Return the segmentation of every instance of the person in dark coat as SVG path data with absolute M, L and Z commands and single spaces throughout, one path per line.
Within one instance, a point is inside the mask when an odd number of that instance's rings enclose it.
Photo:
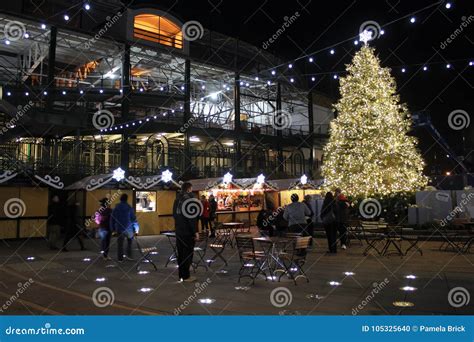
M 57 245 L 60 238 L 61 232 L 62 227 L 64 227 L 64 223 L 65 217 L 64 212 L 64 208 L 60 201 L 59 197 L 56 195 L 51 198 L 51 202 L 48 208 L 47 230 L 47 234 L 48 246 L 51 250 L 58 250 Z
M 214 196 L 211 194 L 209 197 L 209 210 L 210 208 L 209 217 L 209 223 L 211 232 L 210 237 L 215 237 L 215 225 L 214 221 L 216 220 L 217 216 L 216 211 L 217 213 L 217 201 L 216 201 Z
M 335 214 L 335 202 L 333 194 L 331 192 L 327 192 L 325 196 L 321 210 L 320 217 L 322 221 L 326 234 L 328 242 L 328 246 L 329 250 L 328 253 L 337 253 L 337 230 Z
M 101 240 L 101 250 L 104 260 L 112 260 L 108 255 L 109 252 L 112 233 L 110 225 L 110 220 L 112 212 L 109 204 L 109 200 L 107 198 L 103 198 L 100 202 L 100 206 L 98 210 L 95 214 L 95 221 L 98 226 L 98 233 Z
M 190 275 L 190 268 L 192 263 L 195 243 L 195 239 L 198 239 L 197 226 L 197 219 L 201 214 L 202 209 L 200 201 L 193 196 L 192 191 L 192 184 L 188 182 L 182 183 L 181 191 L 178 193 L 173 206 L 173 216 L 175 220 L 176 241 L 178 266 L 179 268 L 179 281 L 192 282 L 197 278 Z
M 200 217 L 202 230 L 208 232 L 210 228 L 209 226 L 210 210 L 210 204 L 205 195 L 202 195 L 201 198 L 202 210 L 203 208 L 202 213 Z
M 83 231 L 83 219 L 80 212 L 80 206 L 79 202 L 75 202 L 67 207 L 67 220 L 65 236 L 62 251 L 64 252 L 68 252 L 67 246 L 72 239 L 77 239 L 79 243 L 81 251 L 85 250 L 84 243 L 83 243 L 81 235 Z
M 117 249 L 118 261 L 121 262 L 125 259 L 129 260 L 133 260 L 132 255 L 132 244 L 134 236 L 137 232 L 135 228 L 137 220 L 133 208 L 127 203 L 128 199 L 128 194 L 122 194 L 120 198 L 120 203 L 116 205 L 111 214 L 110 225 L 111 230 L 117 233 Z M 125 238 L 127 241 L 127 248 L 125 256 L 124 254 L 123 247 Z
M 314 214 L 313 210 L 311 206 L 311 201 L 312 199 L 310 195 L 306 195 L 304 198 L 303 202 L 308 208 L 311 214 L 306 217 L 306 222 L 307 224 L 305 229 L 303 232 L 303 236 L 311 236 L 310 245 L 314 244 L 313 243 L 314 225 L 313 218 Z
M 270 237 L 274 235 L 274 219 L 273 215 L 274 211 L 274 207 L 272 203 L 268 201 L 267 205 L 267 209 L 262 208 L 257 217 L 256 223 L 259 230 L 264 236 L 270 236 Z
M 339 239 L 341 243 L 341 248 L 345 250 L 347 247 L 347 223 L 349 206 L 349 202 L 342 192 L 338 187 L 335 191 L 335 210 L 337 230 L 339 233 Z

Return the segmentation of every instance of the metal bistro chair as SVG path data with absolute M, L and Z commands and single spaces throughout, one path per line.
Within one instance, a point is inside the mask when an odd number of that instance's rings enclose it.
M 223 261 L 226 266 L 228 265 L 227 261 L 222 254 L 223 254 L 224 251 L 226 246 L 229 241 L 229 236 L 224 229 L 216 229 L 216 233 L 215 231 L 216 236 L 213 241 L 209 244 L 209 248 L 214 252 L 214 256 L 210 259 L 207 262 L 209 267 L 211 263 L 213 263 L 218 258 L 219 258 Z
M 141 255 L 138 260 L 136 266 L 136 271 L 140 271 L 142 262 L 143 263 L 148 263 L 152 265 L 154 267 L 155 271 L 157 271 L 157 267 L 151 258 L 152 253 L 156 253 L 158 247 L 154 246 L 142 248 L 140 244 L 139 245 L 138 237 L 135 238 L 137 246 L 141 254 Z
M 198 261 L 193 261 L 192 266 L 195 273 L 196 271 L 199 266 L 204 267 L 207 271 L 209 268 L 204 258 L 206 254 L 208 242 L 208 233 L 207 231 L 203 231 L 198 233 L 199 237 L 194 248 L 194 255 L 197 260 Z
M 353 240 L 357 240 L 360 245 L 363 245 L 362 239 L 363 240 L 362 228 L 359 220 L 349 220 L 346 225 L 347 229 L 347 236 L 348 244 L 351 245 Z
M 170 256 L 168 258 L 165 264 L 165 267 L 167 267 L 170 262 L 177 262 L 177 253 L 176 240 L 176 236 L 175 232 L 168 231 L 170 232 L 164 232 L 163 235 L 167 236 L 169 243 L 172 248 L 172 252 Z
M 254 241 L 252 236 L 247 234 L 239 234 L 235 236 L 235 238 L 237 247 L 241 264 L 241 268 L 239 270 L 239 275 L 238 282 L 240 282 L 240 279 L 244 277 L 248 277 L 252 279 L 252 283 L 254 283 L 255 279 L 260 273 L 264 274 L 266 279 L 266 275 L 263 269 L 263 263 L 266 257 L 265 253 L 261 251 L 256 251 Z
M 377 248 L 377 245 L 385 240 L 385 234 L 381 233 L 380 222 L 374 221 L 361 221 L 362 232 L 362 236 L 364 240 L 367 244 L 367 246 L 363 253 L 364 256 L 367 256 L 369 251 L 374 250 L 380 255 L 382 255 L 382 251 Z M 386 228 L 386 223 L 385 226 Z
M 303 268 L 306 261 L 307 250 L 308 250 L 310 243 L 311 237 L 307 236 L 308 237 L 297 237 L 293 239 L 292 243 L 289 244 L 289 248 L 279 255 L 279 257 L 282 261 L 286 271 L 286 273 L 294 282 L 297 286 L 297 279 L 301 277 L 305 278 L 309 283 L 309 279 Z M 285 273 L 282 273 L 279 277 L 280 282 L 281 278 Z

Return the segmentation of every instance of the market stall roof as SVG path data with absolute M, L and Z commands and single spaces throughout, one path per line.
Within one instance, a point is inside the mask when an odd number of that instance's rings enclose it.
M 64 188 L 64 190 L 85 190 L 88 185 L 97 183 L 102 179 L 104 179 L 110 176 L 109 174 L 101 174 L 99 175 L 95 175 L 86 177 Z
M 224 179 L 223 177 L 219 177 L 217 178 L 196 179 L 188 181 L 193 185 L 193 191 L 202 191 L 211 189 L 216 188 L 220 185 L 228 183 L 224 183 Z M 242 188 L 242 185 L 236 180 L 234 180 L 227 184 L 230 184 L 238 188 Z
M 324 181 L 322 179 L 316 180 L 312 180 L 306 179 L 306 183 L 303 184 L 301 178 L 292 178 L 290 179 L 285 179 L 271 180 L 271 182 L 277 186 L 279 190 L 284 190 L 307 189 L 319 189 Z
M 236 179 L 235 182 L 242 186 L 245 189 L 252 187 L 253 185 L 257 183 L 258 177 L 253 177 L 255 178 L 244 178 Z M 274 184 L 272 180 L 268 181 L 266 180 L 262 183 L 264 188 L 269 188 L 275 190 L 279 190 L 276 184 Z

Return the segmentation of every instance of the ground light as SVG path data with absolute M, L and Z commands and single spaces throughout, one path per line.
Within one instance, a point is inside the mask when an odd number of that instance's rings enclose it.
M 353 276 L 356 274 L 353 272 L 347 271 L 349 272 L 344 272 L 344 275 L 349 276 Z
M 206 305 L 212 304 L 216 301 L 215 299 L 207 298 L 203 298 L 198 300 L 198 302 L 201 304 L 208 304 Z
M 100 278 L 96 278 L 95 281 L 98 282 L 105 282 L 106 280 L 106 278 L 104 277 L 98 277 Z
M 405 287 L 401 287 L 400 290 L 410 292 L 416 291 L 417 289 L 417 288 L 410 286 L 403 286 Z
M 335 281 L 331 281 L 327 283 L 331 286 L 339 286 L 342 284 L 339 282 Z
M 142 289 L 141 287 L 138 291 L 138 292 L 145 293 L 151 292 L 153 289 L 148 287 L 143 287 Z
M 411 274 L 407 275 L 404 277 L 407 279 L 416 279 L 417 277 L 415 275 Z
M 25 259 L 29 261 L 34 261 L 35 259 L 35 257 L 31 256 L 30 256 Z
M 83 261 L 86 262 L 90 262 L 91 260 L 91 258 L 83 258 Z
M 138 274 L 141 275 L 149 274 L 149 271 L 147 271 L 141 270 L 143 271 L 139 271 Z
M 320 300 L 326 297 L 322 296 L 321 296 L 317 294 L 309 294 L 307 295 L 306 296 L 307 299 L 316 300 Z
M 392 303 L 395 307 L 405 307 L 403 308 L 410 307 L 414 307 L 414 303 L 406 301 L 396 301 Z

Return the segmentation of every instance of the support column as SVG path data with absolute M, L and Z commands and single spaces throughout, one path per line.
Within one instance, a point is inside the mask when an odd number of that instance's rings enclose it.
M 240 174 L 243 170 L 242 166 L 243 162 L 241 159 L 242 158 L 241 145 L 241 133 L 242 129 L 240 119 L 240 114 L 241 110 L 240 105 L 240 74 L 235 72 L 234 89 L 234 135 L 235 141 L 234 139 L 235 153 L 235 159 L 233 167 L 237 174 Z
M 283 155 L 283 151 L 281 141 L 282 141 L 283 133 L 281 129 L 278 129 L 276 133 L 277 133 L 277 141 L 276 145 L 277 149 L 277 157 L 278 171 L 280 172 L 284 172 Z M 281 85 L 279 81 L 277 84 L 276 107 L 276 113 L 274 118 L 274 122 L 276 122 L 273 127 L 278 127 L 281 122 L 280 116 L 282 115 L 281 91 Z
M 130 77 L 130 71 L 131 67 L 130 62 L 130 46 L 127 42 L 124 47 L 124 52 L 122 58 L 122 89 L 121 112 L 121 122 L 125 122 L 129 120 L 130 100 L 131 96 Z M 120 167 L 128 174 L 130 158 L 129 134 L 125 131 L 122 135 L 121 154 L 121 158 Z
M 57 29 L 55 26 L 51 26 L 50 31 L 50 37 L 48 57 L 48 63 L 47 90 L 49 95 L 47 99 L 46 105 L 47 109 L 51 109 L 53 106 L 53 102 L 55 94 L 54 92 L 55 86 L 55 81 L 54 77 L 55 75 L 56 55 L 57 33 Z
M 314 176 L 313 171 L 314 173 L 313 167 L 314 169 L 314 123 L 313 104 L 313 100 L 312 91 L 310 90 L 308 94 L 308 123 L 309 131 L 308 144 L 310 148 L 309 161 L 309 168 L 308 172 L 310 177 L 313 178 Z
M 184 78 L 185 82 L 184 99 L 184 107 L 183 126 L 186 127 L 189 125 L 191 117 L 191 64 L 190 60 L 185 60 L 185 73 Z M 189 128 L 184 131 L 184 159 L 182 165 L 182 174 L 186 174 L 190 172 L 192 165 L 191 153 L 190 140 L 189 142 L 190 135 L 188 131 Z

